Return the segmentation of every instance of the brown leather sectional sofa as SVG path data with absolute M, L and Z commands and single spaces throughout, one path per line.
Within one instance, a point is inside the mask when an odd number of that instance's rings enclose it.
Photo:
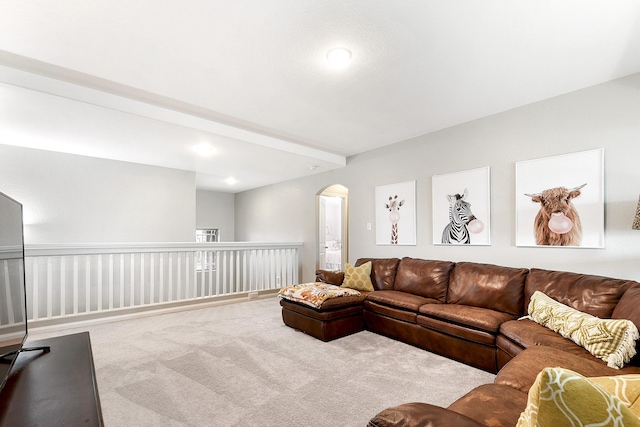
M 497 374 L 494 383 L 477 387 L 445 409 L 423 403 L 412 403 L 384 410 L 370 421 L 369 427 L 398 426 L 514 426 L 527 401 L 527 393 L 539 371 L 548 366 L 561 366 L 588 376 L 616 375 L 623 373 L 640 373 L 640 356 L 620 370 L 609 368 L 606 363 L 571 341 L 528 319 L 519 320 L 526 312 L 530 297 L 537 290 L 568 306 L 601 318 L 630 318 L 640 329 L 640 284 L 635 281 L 549 270 L 518 268 L 467 262 L 454 262 L 407 258 L 393 259 L 358 259 L 356 266 L 372 260 L 371 277 L 375 290 L 358 297 L 337 298 L 326 302 L 319 310 L 286 300 L 280 301 L 284 323 L 326 341 L 365 329 L 373 331 Z M 340 285 L 344 274 L 318 270 L 316 280 Z

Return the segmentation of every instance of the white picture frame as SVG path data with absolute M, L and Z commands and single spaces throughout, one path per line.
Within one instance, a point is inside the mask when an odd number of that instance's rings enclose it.
M 516 208 L 516 246 L 529 247 L 604 248 L 605 243 L 604 228 L 604 148 L 517 162 L 515 194 Z M 572 220 L 568 226 L 569 231 L 562 230 L 554 235 L 550 233 L 549 221 L 536 223 L 536 219 L 542 204 L 533 200 L 541 198 L 544 191 L 562 187 L 580 194 L 569 198 L 578 216 L 579 221 Z M 582 238 L 577 239 L 569 236 L 575 232 L 580 233 Z M 551 208 L 547 208 L 545 217 Z M 559 239 L 559 234 L 563 235 L 562 240 Z
M 433 232 L 433 245 L 482 245 L 486 246 L 491 244 L 491 215 L 490 192 L 490 167 L 483 167 L 475 169 L 447 174 L 435 175 L 432 178 Z M 472 214 L 478 222 L 474 222 L 471 228 L 456 219 L 450 220 L 449 211 L 455 198 L 461 199 L 469 204 Z
M 376 245 L 416 245 L 416 180 L 375 187 L 376 240 Z

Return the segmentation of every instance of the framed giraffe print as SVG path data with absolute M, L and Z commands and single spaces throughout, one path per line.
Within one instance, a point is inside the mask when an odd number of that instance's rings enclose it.
M 432 176 L 433 235 L 433 245 L 490 245 L 491 226 L 490 211 L 490 167 L 476 169 L 454 173 Z
M 416 181 L 409 181 L 390 185 L 378 186 L 375 189 L 376 237 L 376 245 L 416 245 Z

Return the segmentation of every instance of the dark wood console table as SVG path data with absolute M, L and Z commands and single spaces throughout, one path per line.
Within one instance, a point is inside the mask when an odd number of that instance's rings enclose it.
M 34 341 L 28 341 L 25 347 L 50 346 L 50 352 L 33 351 L 21 353 L 16 361 L 11 375 L 8 379 L 0 399 L 0 426 L 103 426 L 103 422 L 96 380 L 90 341 L 88 332 Z

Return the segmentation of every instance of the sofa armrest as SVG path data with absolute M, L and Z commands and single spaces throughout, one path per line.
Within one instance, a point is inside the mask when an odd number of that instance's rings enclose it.
M 316 281 L 319 282 L 331 284 L 339 286 L 341 285 L 344 279 L 344 272 L 337 272 L 325 270 L 316 270 Z
M 395 407 L 388 408 L 379 413 L 369 421 L 367 427 L 449 427 L 453 426 L 460 427 L 479 427 L 483 425 L 468 417 L 441 407 L 424 403 L 415 402 L 400 405 Z

